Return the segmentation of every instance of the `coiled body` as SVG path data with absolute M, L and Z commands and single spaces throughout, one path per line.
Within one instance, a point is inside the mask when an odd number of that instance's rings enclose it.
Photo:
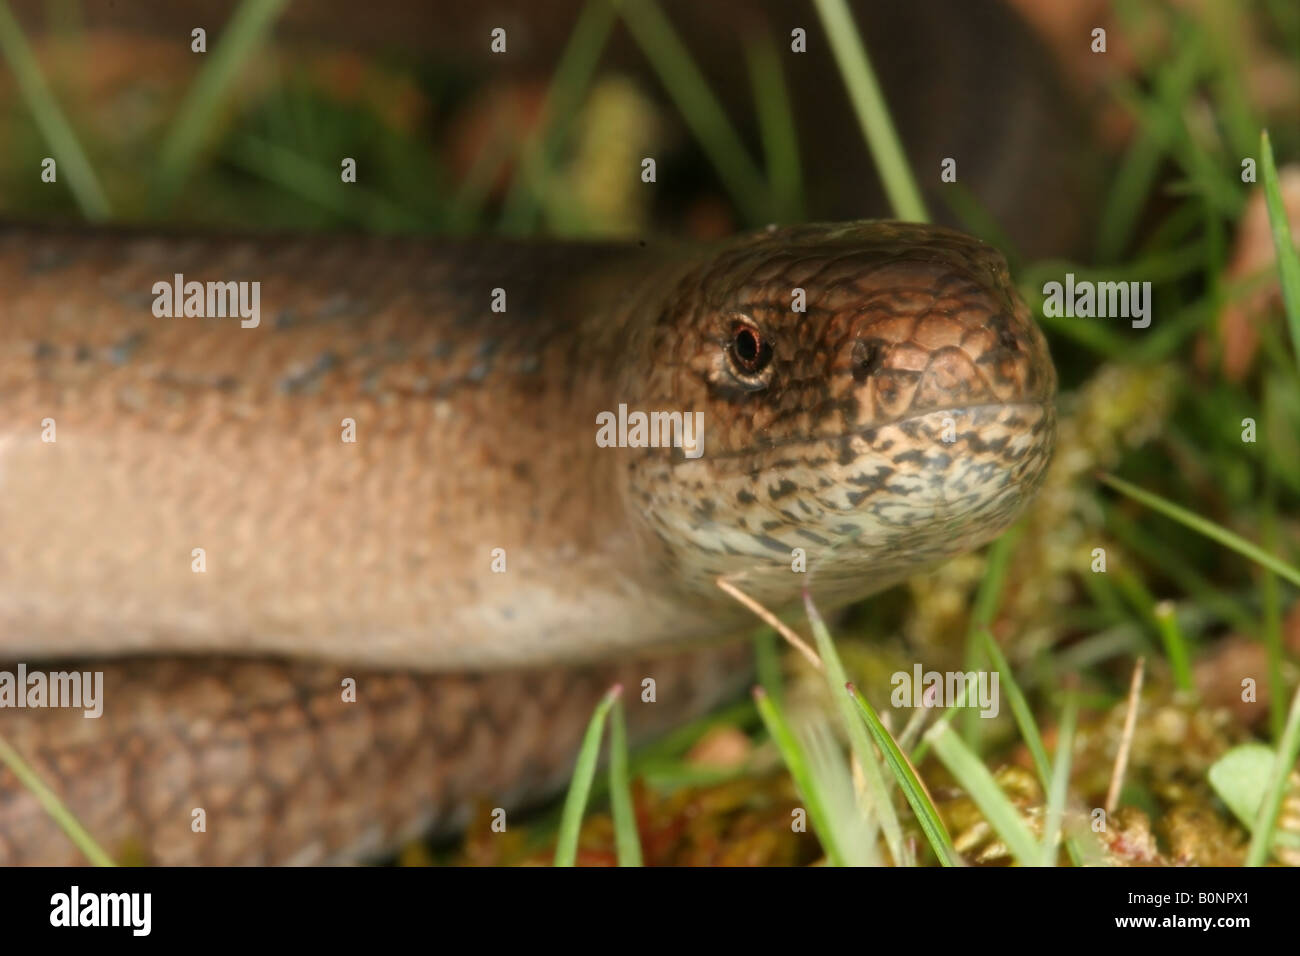
M 38 667 L 104 671 L 104 712 L 0 709 L 0 732 L 39 769 L 109 851 L 134 845 L 155 862 L 316 862 L 377 850 L 430 825 L 453 826 L 476 796 L 509 808 L 554 788 L 565 776 L 589 710 L 609 683 L 657 683 L 655 703 L 631 702 L 633 725 L 646 733 L 691 716 L 744 680 L 741 650 L 680 656 L 744 631 L 745 614 L 713 585 L 724 574 L 777 610 L 790 606 L 806 585 L 826 608 L 841 605 L 998 534 L 1032 495 L 1052 450 L 1054 376 L 1044 343 L 991 248 L 946 229 L 868 222 L 768 230 L 713 245 L 432 243 L 403 240 L 201 239 L 0 230 L 0 530 L 0 658 Z M 0 771 L 0 862 L 72 862 L 76 854 L 7 771 Z M 700 414 L 704 453 L 653 445 L 605 448 L 596 441 L 598 416 L 620 408 Z M 233 316 L 161 316 L 155 286 L 187 282 L 260 282 L 260 317 L 252 328 Z

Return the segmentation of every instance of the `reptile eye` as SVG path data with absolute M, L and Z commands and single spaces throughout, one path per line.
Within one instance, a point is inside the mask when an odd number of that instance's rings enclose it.
M 855 381 L 861 383 L 878 371 L 884 356 L 884 351 L 878 342 L 865 342 L 861 340 L 854 343 L 852 354 L 852 373 Z
M 737 378 L 749 384 L 761 384 L 755 381 L 770 365 L 773 355 L 772 345 L 754 325 L 738 322 L 734 325 L 727 353 L 733 372 Z

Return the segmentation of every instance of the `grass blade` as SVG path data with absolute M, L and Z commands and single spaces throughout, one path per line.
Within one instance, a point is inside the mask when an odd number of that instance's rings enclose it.
M 156 208 L 167 203 L 186 181 L 206 136 L 213 125 L 221 97 L 233 81 L 250 55 L 266 37 L 288 0 L 244 0 L 234 13 L 178 110 L 177 120 L 161 148 L 157 176 L 157 186 L 153 197 Z
M 782 221 L 798 222 L 804 220 L 804 207 L 798 135 L 780 58 L 770 35 L 766 33 L 755 33 L 746 44 L 747 63 L 757 108 L 760 131 L 774 207 L 773 212 Z
M 1248 850 L 1245 866 L 1263 866 L 1267 860 L 1273 843 L 1277 820 L 1286 791 L 1289 775 L 1300 754 L 1300 687 L 1293 697 L 1286 726 L 1278 745 L 1270 782 L 1252 829 L 1252 837 Z
M 550 82 L 542 108 L 542 122 L 525 143 L 503 206 L 501 225 L 504 232 L 523 235 L 533 230 L 536 211 L 545 198 L 549 179 L 571 123 L 590 84 L 615 18 L 615 10 L 606 0 L 589 0 L 574 27 Z
M 1184 634 L 1178 623 L 1175 605 L 1170 601 L 1165 600 L 1155 604 L 1152 610 L 1178 690 L 1195 693 L 1195 686 L 1191 664 L 1191 657 Z
M 1055 767 L 1050 779 L 1045 785 L 1047 804 L 1042 845 L 1042 866 L 1054 866 L 1057 856 L 1057 845 L 1067 797 L 1077 712 L 1077 702 L 1073 694 L 1068 694 L 1059 728 Z M 1076 865 L 1081 865 L 1081 857 L 1076 849 L 1067 841 L 1071 856 Z
M 232 163 L 283 190 L 304 199 L 362 226 L 378 227 L 382 225 L 414 230 L 426 225 L 426 221 L 408 206 L 393 201 L 363 186 L 352 185 L 340 191 L 338 169 L 327 169 L 279 144 L 251 136 L 240 139 L 231 153 Z
M 1023 525 L 1019 525 L 997 538 L 988 549 L 985 570 L 976 595 L 969 620 L 964 646 L 965 670 L 980 670 L 983 663 L 978 638 L 981 631 L 991 626 L 1000 605 L 1011 555 L 1023 529 Z M 981 717 L 978 711 L 972 708 L 964 713 L 962 725 L 963 739 L 978 752 L 980 748 Z
M 859 33 L 844 0 L 816 0 L 816 6 L 874 162 L 897 218 L 917 222 L 929 222 L 926 209 Z
M 1261 134 L 1261 170 L 1266 203 L 1276 255 L 1283 300 L 1291 332 L 1292 341 L 1298 363 L 1300 363 L 1300 257 L 1292 240 L 1289 222 L 1282 197 L 1269 135 L 1266 129 Z
M 59 170 L 65 175 L 68 186 L 85 217 L 92 222 L 107 219 L 110 214 L 109 203 L 89 161 L 70 125 L 60 109 L 17 22 L 13 17 L 7 2 L 0 0 L 0 50 L 9 63 L 20 91 L 37 126 L 54 155 Z
M 873 747 L 851 701 L 843 692 L 848 680 L 829 633 L 808 592 L 804 592 L 804 603 L 824 667 L 824 673 L 843 726 L 868 787 L 873 805 L 887 843 L 896 865 L 915 865 L 908 848 Z
M 585 733 L 563 809 L 553 865 L 568 867 L 575 866 L 579 835 L 599 756 L 599 749 L 606 717 L 622 690 L 621 685 L 616 685 L 607 692 L 596 707 Z
M 884 756 L 916 818 L 941 864 L 946 867 L 964 865 L 953 844 L 949 834 L 923 783 L 871 706 L 850 682 L 846 687 L 858 710 Z
M 1300 570 L 1261 549 L 1257 546 L 1232 532 L 1150 492 L 1109 474 L 1099 474 L 1098 479 L 1118 491 L 1246 557 L 1300 587 Z
M 102 867 L 112 867 L 116 864 L 40 777 L 22 758 L 4 738 L 0 736 L 0 762 L 9 767 L 21 784 L 33 794 L 46 812 L 50 815 L 71 840 L 94 865 Z
M 619 698 L 614 703 L 610 717 L 610 755 L 609 777 L 611 812 L 613 820 L 618 861 L 620 866 L 637 867 L 643 864 L 641 845 L 637 828 L 629 781 L 626 721 L 622 702 Z
M 1262 637 L 1266 650 L 1270 691 L 1269 700 L 1269 723 L 1272 739 L 1276 742 L 1281 740 L 1285 724 L 1285 684 L 1283 676 L 1284 647 L 1281 597 L 1276 575 L 1265 570 L 1261 572 L 1260 590 L 1263 607 Z M 1266 469 L 1266 483 L 1261 518 L 1265 546 L 1274 547 L 1277 541 L 1277 510 L 1272 469 Z
M 936 721 L 935 725 L 941 724 L 950 725 L 966 706 L 966 682 L 962 681 L 958 691 L 957 700 L 950 703 L 947 709 Z M 927 733 L 911 752 L 910 759 L 913 764 L 919 764 L 924 761 L 931 747 Z
M 938 722 L 926 735 L 937 756 L 968 794 L 1017 860 L 1023 865 L 1036 865 L 1042 856 L 1039 847 L 1028 827 L 975 753 L 971 751 L 947 723 Z
M 753 693 L 755 704 L 768 732 L 778 749 L 796 785 L 806 804 L 809 820 L 823 847 L 831 864 L 837 866 L 844 866 L 844 856 L 839 846 L 821 793 L 814 780 L 801 748 L 783 715 L 761 687 L 755 687 Z
M 653 0 L 637 0 L 633 2 L 618 2 L 617 6 L 625 22 L 676 104 L 684 119 L 717 171 L 734 202 L 752 224 L 758 224 L 767 219 L 770 211 L 767 186 L 715 95 L 665 16 Z
M 1022 737 L 1031 755 L 1041 783 L 1047 788 L 1052 776 L 1051 768 L 1040 732 L 1023 692 L 1016 681 L 1010 665 L 1000 647 L 987 629 L 980 629 L 979 634 L 984 652 L 1000 675 L 1001 685 L 1006 691 L 1009 705 Z
M 984 650 L 1000 675 L 1001 686 L 1005 688 L 1009 705 L 1022 737 L 1030 753 L 1045 793 L 1051 794 L 1055 779 L 1040 732 L 1026 698 L 1001 648 L 986 628 L 980 631 Z M 1081 855 L 1073 839 L 1066 839 L 1067 849 L 1075 865 L 1081 865 Z M 1068 784 L 1068 760 L 1069 752 L 1068 747 L 1064 752 L 1067 758 L 1067 775 L 1065 783 Z M 1060 755 L 1062 751 L 1058 750 L 1058 762 L 1056 772 L 1060 772 Z M 1061 734 L 1065 733 L 1064 717 Z M 1066 714 L 1073 722 L 1073 713 Z M 1069 730 L 1073 734 L 1073 723 Z

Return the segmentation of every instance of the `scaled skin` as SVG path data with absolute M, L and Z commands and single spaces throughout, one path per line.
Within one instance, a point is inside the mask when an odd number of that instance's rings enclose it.
M 510 808 L 548 792 L 564 779 L 590 710 L 608 683 L 659 683 L 657 702 L 632 708 L 633 728 L 647 734 L 698 713 L 745 681 L 744 649 L 662 657 L 671 648 L 703 647 L 741 632 L 750 620 L 713 582 L 722 573 L 777 610 L 808 588 L 828 610 L 996 536 L 1035 491 L 1052 449 L 1054 374 L 1045 346 L 993 249 L 947 229 L 872 222 L 767 230 L 708 247 L 415 242 L 407 240 L 188 239 L 0 230 L 0 529 L 0 657 L 37 667 L 105 670 L 104 717 L 86 721 L 78 711 L 0 710 L 0 731 L 35 764 L 97 838 L 159 862 L 316 862 L 380 850 L 417 831 L 462 820 L 471 796 L 488 793 Z M 705 455 L 688 460 L 675 448 L 605 449 L 595 444 L 596 414 L 621 404 L 705 413 Z M 245 330 L 236 318 L 155 318 L 150 289 L 178 272 L 188 280 L 261 281 L 261 325 Z M 69 862 L 77 856 L 10 772 L 0 772 L 0 862 Z M 807 574 L 793 571 L 794 547 L 806 550 Z M 357 679 L 356 703 L 343 699 L 343 678 Z M 505 549 L 505 573 L 492 571 L 492 549 Z M 356 420 L 357 442 L 341 441 L 345 419 Z M 805 290 L 806 312 L 791 311 L 793 289 Z M 490 310 L 495 288 L 506 290 L 506 311 Z M 41 441 L 45 418 L 56 422 L 57 442 Z M 193 572 L 193 548 L 204 548 L 206 572 Z M 192 831 L 195 808 L 207 811 L 205 833 Z

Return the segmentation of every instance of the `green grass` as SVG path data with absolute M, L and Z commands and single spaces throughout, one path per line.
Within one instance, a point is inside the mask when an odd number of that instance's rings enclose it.
M 109 203 L 82 146 L 54 96 L 5 0 L 0 0 L 0 50 L 21 91 L 27 107 L 55 159 L 59 173 L 68 184 L 83 216 L 89 221 L 103 221 L 111 215 Z
M 1281 738 L 1278 744 L 1269 783 L 1252 830 L 1252 838 L 1247 855 L 1246 866 L 1263 866 L 1273 844 L 1278 816 L 1286 790 L 1288 777 L 1295 769 L 1300 753 L 1300 688 L 1292 699 L 1289 715 Z
M 1049 779 L 1045 783 L 1048 799 L 1043 835 L 1041 845 L 1042 849 L 1041 866 L 1053 866 L 1058 853 L 1057 845 L 1068 798 L 1069 780 L 1077 715 L 1077 700 L 1072 693 L 1067 698 L 1063 716 L 1060 724 L 1056 763 Z M 1075 867 L 1083 865 L 1081 855 L 1073 840 L 1067 840 L 1067 847 Z M 1021 729 L 1024 734 L 1026 722 L 1032 726 L 1032 717 L 1021 723 Z M 1020 713 L 1016 720 L 1021 721 Z
M 606 719 L 611 709 L 616 704 L 622 687 L 615 687 L 605 694 L 595 709 L 583 739 L 565 802 L 555 852 L 554 865 L 567 867 L 575 865 L 582 820 L 590 794 L 599 756 L 599 750 Z M 611 767 L 617 767 L 620 773 L 620 783 L 626 787 L 626 752 Z M 619 797 L 627 807 L 627 798 Z M 621 739 L 624 749 L 627 741 Z
M 994 777 L 975 752 L 968 747 L 946 722 L 937 722 L 926 735 L 938 758 L 981 810 L 985 817 L 1016 859 L 1023 865 L 1035 865 L 1040 860 L 1040 850 L 1025 822 L 995 781 Z
M 640 0 L 634 3 L 615 3 L 621 15 L 648 58 L 720 177 L 732 200 L 752 224 L 769 220 L 772 210 L 767 182 L 749 155 L 736 129 L 669 21 L 653 0 Z
M 1099 200 L 1099 221 L 1089 261 L 1018 261 L 1014 279 L 1048 335 L 1062 378 L 1061 420 L 1081 425 L 1066 453 L 1086 460 L 1067 489 L 1050 489 L 1055 508 L 990 546 L 974 579 L 938 585 L 927 600 L 952 600 L 962 613 L 933 623 L 921 598 L 895 591 L 831 634 L 812 605 L 807 610 L 824 672 L 809 679 L 829 696 L 825 713 L 804 714 L 786 684 L 782 651 L 772 636 L 761 640 L 757 660 L 762 693 L 630 755 L 622 705 L 606 696 L 595 713 L 565 801 L 531 823 L 537 845 L 555 841 L 557 864 L 575 863 L 581 828 L 607 801 L 619 863 L 642 862 L 630 778 L 666 793 L 733 784 L 756 770 L 700 768 L 684 756 L 701 734 L 725 726 L 745 733 L 759 756 L 782 760 L 794 780 L 828 863 L 914 863 L 907 841 L 918 831 L 937 864 L 959 863 L 938 784 L 966 791 L 1019 864 L 1040 865 L 1085 859 L 1069 821 L 1090 768 L 1083 744 L 1108 709 L 1122 707 L 1133 655 L 1161 657 L 1148 676 L 1149 690 L 1196 695 L 1196 665 L 1226 641 L 1260 642 L 1266 653 L 1267 716 L 1245 733 L 1270 741 L 1272 764 L 1244 859 L 1261 865 L 1277 842 L 1277 811 L 1300 744 L 1300 699 L 1291 686 L 1297 660 L 1284 641 L 1283 621 L 1300 593 L 1300 261 L 1282 211 L 1274 149 L 1284 162 L 1300 156 L 1296 124 L 1273 119 L 1273 143 L 1231 30 L 1194 12 L 1121 1 L 1116 10 L 1135 36 L 1166 36 L 1171 44 L 1134 43 L 1137 72 L 1107 93 L 1135 125 Z M 29 185 L 45 154 L 59 160 L 58 202 L 85 220 L 190 217 L 209 208 L 237 223 L 434 233 L 583 234 L 593 219 L 572 193 L 574 128 L 595 85 L 611 32 L 623 23 L 649 61 L 707 160 L 737 223 L 799 220 L 810 194 L 785 77 L 788 34 L 746 35 L 742 71 L 752 91 L 760 156 L 753 155 L 671 23 L 656 4 L 587 3 L 546 86 L 540 121 L 521 141 L 495 141 L 459 176 L 435 146 L 447 130 L 435 121 L 466 105 L 466 91 L 433 67 L 413 78 L 424 105 L 407 126 L 383 119 L 376 103 L 342 103 L 292 72 L 271 96 L 249 101 L 237 82 L 283 8 L 282 0 L 245 0 L 229 27 L 208 37 L 212 48 L 167 129 L 156 161 L 129 184 L 93 167 L 107 149 L 79 128 L 74 86 L 49 75 L 0 0 L 0 49 L 28 115 L 4 136 L 13 171 L 2 194 L 17 214 L 29 193 L 40 212 L 51 202 Z M 855 113 L 896 217 L 927 220 L 916 179 L 936 172 L 909 168 L 863 42 L 843 0 L 816 0 Z M 1010 719 L 984 721 L 960 699 L 941 714 L 916 711 L 900 731 L 874 708 L 885 649 L 900 645 L 961 668 L 997 671 Z M 1158 306 L 1152 327 L 1041 316 L 1042 285 L 1070 270 L 1083 279 L 1152 281 Z M 1281 306 L 1258 320 L 1261 342 L 1255 366 L 1243 380 L 1228 380 L 1213 362 L 1224 351 L 1218 313 L 1274 284 Z M 1228 276 L 1240 216 L 1256 191 L 1266 199 L 1277 266 L 1256 276 Z M 1043 793 L 1043 836 L 1036 839 L 993 775 L 1022 745 Z M 1292 4 L 1270 1 L 1250 8 L 1261 34 L 1300 57 L 1300 19 Z M 1090 397 L 1088 387 L 1115 370 L 1144 383 L 1169 377 L 1167 401 L 1143 392 Z M 1005 245 L 1005 230 L 974 197 L 954 188 L 954 207 L 971 230 Z M 1107 574 L 1091 574 L 1084 559 L 1052 563 L 1056 532 L 1082 550 L 1104 545 L 1111 559 Z M 111 862 L 55 801 L 49 806 L 91 860 Z M 343 154 L 359 157 L 360 182 L 343 186 L 335 163 Z M 1258 157 L 1259 186 L 1240 182 L 1240 160 Z M 597 773 L 605 723 L 609 728 L 608 774 Z M 1242 418 L 1257 420 L 1258 441 L 1241 441 Z M 54 795 L 28 772 L 22 777 L 44 799 Z
M 869 808 L 878 818 L 895 865 L 913 865 L 914 861 L 903 836 L 902 830 L 866 727 L 856 714 L 853 700 L 842 692 L 849 681 L 829 633 L 809 594 L 804 592 L 804 605 L 816 642 L 828 691 L 836 707 L 842 728 L 848 736 L 855 761 L 866 780 L 870 801 Z
M 955 848 L 945 825 L 927 790 L 907 758 L 871 706 L 850 682 L 846 687 L 871 735 L 884 757 L 940 864 L 945 867 L 961 865 L 961 859 Z
M 832 51 L 844 79 L 860 126 L 896 218 L 909 221 L 928 222 L 929 217 L 888 108 L 851 14 L 844 0 L 815 0 L 816 9 L 828 36 Z
M 809 820 L 822 845 L 828 861 L 834 866 L 843 866 L 846 860 L 845 851 L 840 842 L 824 789 L 812 771 L 810 763 L 784 715 L 761 687 L 756 687 L 753 692 L 755 702 L 769 736 L 777 747 L 805 802 Z
M 161 148 L 155 182 L 154 204 L 156 209 L 164 209 L 190 177 L 201 149 L 213 136 L 222 103 L 236 77 L 266 38 L 275 21 L 286 6 L 288 0 L 243 0 L 218 38 L 208 38 L 215 44 L 207 54 L 207 59 L 178 113 L 176 122 Z
M 1261 133 L 1261 170 L 1283 299 L 1297 361 L 1300 364 L 1300 256 L 1292 239 L 1290 226 L 1283 202 L 1270 138 L 1266 130 Z
M 0 763 L 9 768 L 23 785 L 35 796 L 50 817 L 55 820 L 73 843 L 93 865 L 103 867 L 117 866 L 115 862 L 67 808 L 54 792 L 6 740 L 0 736 Z

